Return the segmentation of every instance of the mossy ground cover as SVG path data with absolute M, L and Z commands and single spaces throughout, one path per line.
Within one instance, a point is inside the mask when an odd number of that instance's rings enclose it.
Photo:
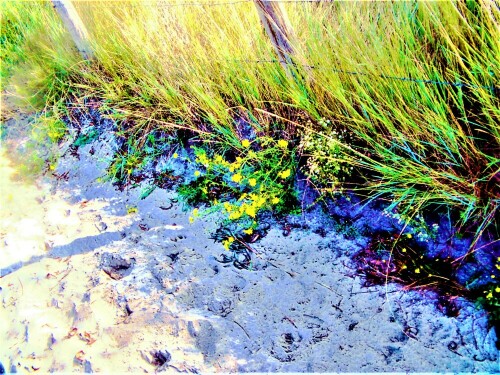
M 490 2 L 320 3 L 285 3 L 294 32 L 293 43 L 296 74 L 288 75 L 276 60 L 252 3 L 191 5 L 178 2 L 74 2 L 89 31 L 96 61 L 84 62 L 75 52 L 70 39 L 49 2 L 2 2 L 2 87 L 26 108 L 44 113 L 33 127 L 35 143 L 56 142 L 66 133 L 60 121 L 68 117 L 67 106 L 84 106 L 88 98 L 98 98 L 102 111 L 115 120 L 123 142 L 110 164 L 108 177 L 122 185 L 132 185 L 141 179 L 141 170 L 165 155 L 191 165 L 183 182 L 165 172 L 155 175 L 154 183 L 175 185 L 190 204 L 200 205 L 191 218 L 218 210 L 233 228 L 221 238 L 227 248 L 237 247 L 240 233 L 249 237 L 258 226 L 259 212 L 285 213 L 296 210 L 301 199 L 295 190 L 298 173 L 320 192 L 319 201 L 350 193 L 387 202 L 386 212 L 402 222 L 404 230 L 387 247 L 398 272 L 396 277 L 386 267 L 384 280 L 399 278 L 411 286 L 435 285 L 453 280 L 452 275 L 440 275 L 429 265 L 435 258 L 416 251 L 402 252 L 404 233 L 421 234 L 420 241 L 433 234 L 432 216 L 448 216 L 454 235 L 469 239 L 467 252 L 452 259 L 454 265 L 488 251 L 491 278 L 476 299 L 490 310 L 492 317 L 498 316 L 498 265 L 493 259 L 499 255 L 500 158 L 499 41 L 500 9 Z M 431 270 L 432 280 L 422 281 L 419 274 L 411 276 L 401 266 L 416 270 Z M 92 131 L 76 138 L 77 145 L 92 141 Z M 50 169 L 47 157 L 33 152 L 33 158 Z

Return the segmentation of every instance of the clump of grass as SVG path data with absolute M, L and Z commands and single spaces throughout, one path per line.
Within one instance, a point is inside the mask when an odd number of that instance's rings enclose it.
M 70 95 L 72 80 L 70 76 L 80 68 L 76 66 L 79 61 L 78 55 L 72 46 L 71 38 L 66 33 L 57 15 L 52 8 L 50 2 L 8 2 L 2 2 L 2 52 L 6 61 L 2 65 L 2 88 L 14 93 L 19 105 L 29 111 L 40 110 L 53 106 L 62 101 Z
M 323 82 L 313 87 L 319 110 L 354 132 L 359 142 L 353 159 L 350 147 L 340 148 L 340 157 L 330 159 L 343 159 L 364 170 L 368 182 L 363 189 L 373 197 L 387 197 L 411 216 L 431 205 L 436 204 L 451 207 L 460 212 L 461 223 L 476 222 L 477 233 L 481 232 L 492 220 L 500 205 L 499 174 L 500 169 L 499 98 L 494 88 L 499 85 L 500 72 L 496 63 L 500 47 L 491 43 L 500 36 L 498 26 L 498 9 L 481 2 L 471 11 L 465 3 L 417 3 L 398 3 L 392 6 L 369 3 L 356 4 L 362 11 L 353 13 L 345 6 L 322 6 L 324 20 L 331 21 L 323 28 L 313 28 L 315 20 L 311 20 L 311 29 L 320 34 L 318 38 L 300 38 L 308 43 L 312 65 L 319 67 L 310 71 L 312 83 Z M 436 82 L 458 82 L 465 85 L 428 84 L 418 79 L 426 79 Z M 390 77 L 409 77 L 418 81 L 398 80 Z M 365 14 L 359 20 L 350 18 L 354 14 Z M 467 44 L 472 39 L 474 48 Z M 347 50 L 341 46 L 351 46 Z M 318 50 L 328 51 L 320 54 Z

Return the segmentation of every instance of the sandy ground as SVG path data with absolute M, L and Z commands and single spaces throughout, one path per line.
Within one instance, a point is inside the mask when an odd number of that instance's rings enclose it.
M 487 328 L 485 313 L 466 303 L 457 319 L 439 313 L 432 298 L 396 286 L 366 287 L 351 265 L 349 257 L 366 243 L 361 239 L 350 240 L 330 229 L 323 237 L 308 230 L 295 230 L 287 237 L 277 228 L 272 228 L 264 239 L 251 245 L 255 251 L 251 270 L 240 270 L 217 261 L 225 249 L 209 237 L 217 227 L 216 216 L 203 217 L 191 224 L 173 192 L 157 189 L 146 200 L 139 200 L 140 188 L 119 192 L 110 184 L 98 182 L 109 160 L 111 141 L 103 136 L 96 143 L 80 148 L 78 156 L 65 153 L 54 172 L 59 178 L 49 176 L 28 184 L 15 176 L 16 165 L 9 160 L 4 146 L 0 160 L 0 362 L 7 371 L 28 372 L 173 372 L 476 372 L 499 373 L 500 365 L 494 331 Z

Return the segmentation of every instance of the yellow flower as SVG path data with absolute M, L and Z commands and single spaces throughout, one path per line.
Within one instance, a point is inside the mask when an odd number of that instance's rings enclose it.
M 491 290 L 486 296 L 487 299 L 492 299 L 493 297 Z
M 200 155 L 196 160 L 199 163 L 205 165 L 203 166 L 208 166 L 209 162 L 209 160 L 205 154 Z
M 420 273 L 420 269 L 418 267 L 416 270 L 415 268 L 415 273 L 419 274 Z
M 257 182 L 258 181 L 254 178 L 250 178 L 249 181 L 249 185 L 252 187 L 256 186 Z
M 407 266 L 405 265 L 404 264 L 401 268 L 402 270 L 407 269 Z
M 495 275 L 492 274 L 491 277 L 493 280 L 495 277 Z
M 288 144 L 288 142 L 286 140 L 280 139 L 277 143 L 279 147 L 285 149 L 283 148 L 287 148 Z
M 246 139 L 244 139 L 243 141 L 242 139 L 242 143 L 241 141 L 243 147 L 246 148 L 248 148 L 250 146 L 250 142 Z
M 258 200 L 255 201 L 255 204 L 259 207 L 261 207 L 265 204 L 266 200 L 264 197 L 259 197 Z M 279 200 L 278 201 L 279 203 Z
M 194 208 L 192 213 L 193 217 L 195 217 L 199 216 L 199 212 L 198 208 Z
M 496 293 L 500 293 L 500 287 L 496 287 L 495 290 Z
M 222 243 L 225 249 L 228 250 L 230 249 L 230 246 L 234 241 L 235 240 L 234 237 L 231 236 L 226 239 L 227 240 L 222 241 Z
M 178 156 L 178 153 L 174 153 L 173 156 L 174 159 L 178 158 L 179 154 Z
M 249 235 L 251 235 L 253 233 L 253 229 L 252 228 L 248 228 L 248 229 L 242 231 L 246 234 Z M 496 288 L 499 289 L 500 289 L 500 288 Z
M 411 239 L 412 238 L 412 234 L 410 233 L 409 233 L 405 236 L 407 236 L 407 238 Z
M 271 201 L 273 205 L 274 204 L 278 204 L 280 201 L 280 199 L 276 197 L 273 197 Z
M 286 169 L 288 170 L 283 171 L 278 174 L 281 178 L 285 179 L 290 176 L 291 172 L 290 169 Z
M 236 220 L 240 218 L 241 217 L 241 213 L 237 211 L 233 212 L 231 212 L 229 216 L 229 219 L 232 220 Z
M 194 219 L 193 216 L 189 216 L 189 222 L 190 224 L 194 223 Z
M 232 176 L 232 181 L 237 183 L 242 182 L 240 181 L 244 178 L 243 177 L 241 174 L 237 173 Z
M 249 216 L 253 218 L 255 218 L 256 214 L 256 209 L 253 205 L 251 206 L 247 206 L 245 209 L 245 213 Z
M 406 247 L 405 249 L 404 247 L 402 250 L 403 253 L 407 251 Z
M 196 170 L 194 173 L 195 178 L 196 177 L 200 176 L 201 172 L 200 174 L 200 171 Z
M 232 211 L 232 207 L 230 203 L 228 202 L 224 202 L 223 207 L 224 205 L 224 207 L 227 212 L 231 212 Z

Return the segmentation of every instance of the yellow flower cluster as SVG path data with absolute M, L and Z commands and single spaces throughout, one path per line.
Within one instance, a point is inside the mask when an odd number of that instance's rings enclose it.
M 283 149 L 287 148 L 288 144 L 289 143 L 285 140 L 281 139 L 277 142 L 278 147 L 283 148 Z
M 226 239 L 227 240 L 222 241 L 222 243 L 225 249 L 228 250 L 230 249 L 230 245 L 235 241 L 235 238 L 232 236 L 231 236 Z
M 284 171 L 278 173 L 278 176 L 283 179 L 285 179 L 289 177 L 291 173 L 290 169 L 288 169 Z
M 494 289 L 490 290 L 486 296 L 486 300 L 487 299 L 489 300 L 494 298 L 493 294 L 493 290 Z M 496 294 L 500 294 L 500 287 L 495 287 L 494 291 Z M 497 298 L 499 298 L 498 296 Z
M 242 203 L 233 204 L 226 202 L 223 203 L 223 207 L 229 215 L 229 220 L 236 220 L 240 219 L 244 214 L 251 218 L 255 218 L 260 209 L 264 207 L 267 201 L 265 196 L 254 193 L 249 194 L 243 193 L 237 201 Z
M 192 216 L 189 216 L 189 220 L 190 224 L 194 223 L 195 219 L 195 218 L 199 216 L 199 210 L 198 208 L 194 208 L 192 212 Z
M 242 166 L 243 160 L 241 157 L 237 157 L 235 162 L 231 164 L 226 162 L 227 163 L 222 165 L 226 166 L 230 166 L 229 167 L 230 172 L 234 172 L 234 171 L 239 169 Z
M 196 162 L 205 166 L 206 168 L 209 165 L 210 161 L 210 159 L 205 155 L 207 154 L 203 153 L 196 158 Z
M 243 177 L 240 173 L 237 173 L 233 175 L 231 179 L 233 180 L 231 181 L 238 183 L 242 181 Z
M 202 149 L 195 149 L 196 161 L 201 167 L 193 173 L 197 177 L 202 175 L 208 184 L 213 182 L 220 183 L 221 176 L 225 181 L 223 186 L 228 189 L 234 194 L 241 194 L 236 202 L 213 203 L 219 207 L 223 206 L 223 215 L 230 220 L 242 220 L 241 224 L 245 223 L 243 234 L 251 235 L 256 225 L 255 219 L 260 211 L 264 209 L 270 209 L 281 202 L 285 186 L 284 180 L 289 179 L 293 170 L 288 159 L 289 153 L 289 142 L 283 139 L 275 140 L 269 137 L 260 137 L 256 140 L 240 139 L 239 156 L 232 162 L 227 161 L 224 155 L 216 153 L 211 157 Z M 197 187 L 206 195 L 208 194 L 207 183 Z M 225 248 L 229 248 L 234 239 L 228 238 L 223 242 Z M 194 210 L 189 220 L 192 224 L 199 213 Z M 258 151 L 251 150 L 254 142 L 259 145 Z M 246 222 L 250 219 L 255 223 L 249 226 Z M 231 183 L 227 184 L 227 178 Z

